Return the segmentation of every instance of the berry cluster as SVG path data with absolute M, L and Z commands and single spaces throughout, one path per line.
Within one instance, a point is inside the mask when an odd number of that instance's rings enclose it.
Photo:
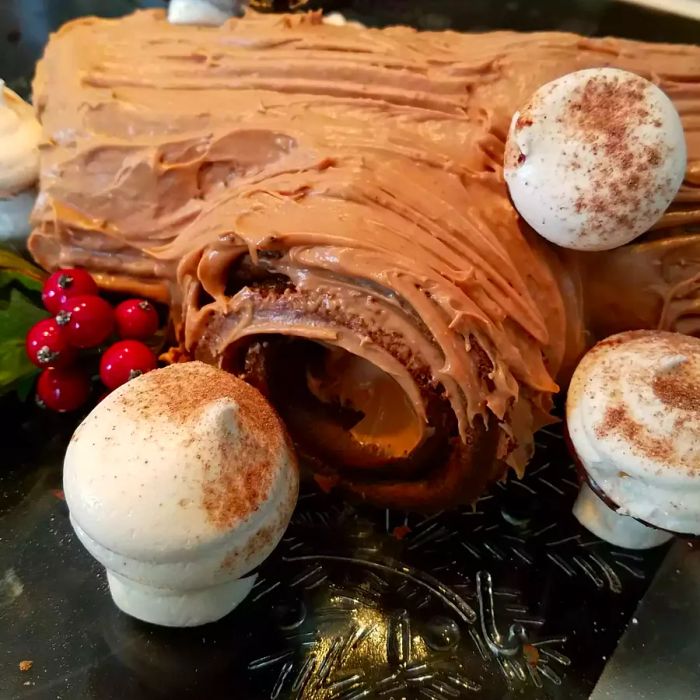
M 108 390 L 113 390 L 130 379 L 156 368 L 158 358 L 143 341 L 154 335 L 160 326 L 157 311 L 149 301 L 138 299 L 125 300 L 114 308 L 98 294 L 97 284 L 87 271 L 73 268 L 56 271 L 46 280 L 42 292 L 43 305 L 54 317 L 40 321 L 29 330 L 26 340 L 26 350 L 31 361 L 42 370 L 36 388 L 38 402 L 49 409 L 60 412 L 72 411 L 81 407 L 89 397 L 91 389 L 90 375 L 79 361 L 80 350 L 101 347 L 116 332 L 120 339 L 107 347 L 100 355 L 99 377 Z

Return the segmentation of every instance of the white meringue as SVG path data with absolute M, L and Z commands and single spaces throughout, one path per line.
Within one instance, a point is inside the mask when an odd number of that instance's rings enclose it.
M 328 25 L 337 26 L 344 26 L 348 23 L 345 17 L 342 13 L 338 12 L 332 12 L 328 14 L 323 16 L 323 23 Z
M 619 507 L 618 516 L 631 516 L 657 528 L 679 533 L 700 534 L 700 339 L 662 331 L 639 331 L 622 333 L 599 343 L 583 359 L 574 373 L 567 400 L 567 419 L 570 438 L 579 460 L 591 479 L 611 501 Z
M 573 514 L 580 523 L 599 538 L 613 545 L 629 549 L 647 549 L 662 545 L 673 538 L 672 534 L 663 530 L 649 527 L 632 517 L 619 514 L 603 502 L 595 493 L 588 484 L 584 483 L 581 488 L 573 507 Z
M 242 4 L 237 0 L 171 0 L 168 7 L 168 21 L 173 24 L 214 25 L 220 25 L 235 15 L 236 9 Z
M 30 218 L 37 196 L 35 188 L 31 187 L 8 197 L 0 197 L 0 244 L 9 244 L 19 248 L 23 248 L 31 231 Z
M 112 598 L 121 609 L 139 619 L 166 626 L 193 626 L 216 620 L 231 611 L 248 593 L 255 579 L 247 575 L 269 555 L 285 531 L 297 499 L 299 470 L 280 421 L 258 391 L 226 372 L 198 362 L 172 365 L 130 381 L 105 398 L 78 427 L 67 449 L 64 467 L 64 488 L 72 524 L 85 547 L 106 567 Z
M 365 25 L 357 21 L 349 20 L 340 12 L 332 12 L 323 16 L 323 23 L 327 25 L 336 26 L 349 26 L 363 28 Z
M 35 186 L 39 170 L 39 144 L 41 137 L 41 127 L 34 115 L 33 108 L 0 81 L 0 243 L 23 245 L 30 231 L 29 217 L 36 198 Z
M 41 137 L 41 127 L 34 115 L 32 107 L 0 81 L 0 159 L 0 193 L 15 193 L 35 184 L 39 169 L 39 152 L 38 147 Z
M 513 117 L 507 141 L 504 162 L 504 176 L 514 204 L 523 218 L 544 238 L 562 247 L 581 250 L 605 250 L 621 246 L 648 230 L 664 213 L 680 188 L 685 172 L 687 155 L 682 123 L 673 103 L 657 86 L 635 74 L 612 68 L 595 68 L 570 73 L 542 86 Z

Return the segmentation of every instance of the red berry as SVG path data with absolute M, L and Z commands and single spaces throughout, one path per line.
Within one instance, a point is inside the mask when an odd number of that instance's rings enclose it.
M 27 334 L 25 347 L 30 360 L 39 368 L 60 367 L 70 364 L 75 358 L 75 351 L 69 344 L 65 329 L 58 324 L 54 318 L 49 318 L 38 322 L 29 330 Z
M 84 295 L 95 295 L 99 292 L 97 285 L 89 273 L 83 269 L 72 268 L 59 270 L 50 275 L 44 284 L 42 292 L 42 300 L 46 309 L 54 315 L 64 308 L 67 302 L 74 297 Z
M 114 389 L 133 378 L 156 368 L 157 364 L 157 359 L 153 352 L 142 342 L 135 340 L 123 340 L 115 343 L 104 351 L 100 364 L 100 377 L 105 386 L 110 389 Z
M 97 296 L 86 295 L 75 297 L 69 300 L 65 309 L 59 312 L 56 317 L 57 324 L 65 327 L 69 343 L 73 346 L 79 348 L 89 348 L 97 346 L 104 342 L 112 333 L 114 326 L 114 311 L 108 302 Z
M 43 406 L 53 411 L 66 412 L 78 409 L 87 401 L 90 393 L 90 382 L 88 377 L 82 370 L 75 368 L 47 368 L 40 374 L 36 389 L 38 402 Z
M 126 339 L 130 338 L 144 340 L 155 334 L 159 326 L 158 312 L 150 302 L 138 299 L 130 299 L 122 302 L 115 308 L 115 317 L 119 336 Z

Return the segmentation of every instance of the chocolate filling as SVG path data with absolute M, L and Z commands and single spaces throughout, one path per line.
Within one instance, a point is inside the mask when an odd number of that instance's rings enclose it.
M 352 432 L 367 416 L 356 404 L 332 394 L 320 398 L 313 385 L 323 380 L 333 386 L 348 372 L 348 363 L 366 362 L 344 350 L 292 335 L 271 334 L 247 336 L 227 347 L 220 361 L 221 366 L 257 387 L 279 411 L 303 460 L 316 473 L 331 479 L 332 483 L 367 500 L 394 507 L 429 510 L 475 500 L 488 482 L 503 472 L 493 466 L 498 432 L 493 422 L 487 430 L 481 417 L 476 419 L 465 441 L 460 438 L 456 419 L 443 387 L 433 381 L 427 368 L 414 355 L 412 376 L 418 387 L 425 411 L 425 425 L 420 426 L 421 438 L 401 449 L 401 440 L 390 450 L 379 441 L 383 431 L 373 422 L 374 434 L 359 440 Z M 246 256 L 235 267 L 236 279 L 226 291 L 235 293 L 243 291 L 254 316 L 256 307 L 276 316 L 291 315 L 300 295 L 289 281 L 277 276 L 265 279 Z M 423 422 L 405 403 L 402 408 L 394 393 L 387 399 L 381 395 L 392 384 L 398 387 L 392 378 L 375 370 L 363 390 L 374 401 L 385 404 L 391 415 L 382 422 L 396 423 L 393 414 L 402 409 L 406 414 L 401 427 L 413 438 L 418 431 L 409 424 Z M 401 361 L 406 361 L 407 351 L 403 339 L 374 332 L 374 342 Z M 492 366 L 483 351 L 476 343 L 471 350 L 485 376 Z M 330 355 L 341 372 L 341 377 L 324 376 Z M 346 319 L 349 330 L 357 331 L 362 325 L 363 319 Z M 307 315 L 303 320 L 309 324 L 315 320 Z

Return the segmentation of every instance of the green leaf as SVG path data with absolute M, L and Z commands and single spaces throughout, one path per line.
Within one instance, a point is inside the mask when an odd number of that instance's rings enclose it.
M 27 290 L 33 292 L 41 292 L 43 286 L 43 282 L 32 277 L 26 276 L 10 270 L 0 268 L 0 290 L 12 284 L 18 284 L 22 286 Z
M 20 278 L 25 278 L 39 283 L 39 289 L 48 275 L 43 270 L 19 255 L 7 249 L 0 248 L 0 272 L 9 273 L 13 279 Z
M 9 339 L 20 339 L 23 343 L 27 332 L 35 323 L 49 316 L 48 312 L 36 304 L 20 289 L 13 286 L 9 291 L 8 301 L 0 304 L 0 343 Z
M 0 309 L 5 308 L 9 305 L 9 297 L 13 288 L 21 287 L 29 293 L 30 301 L 39 306 L 41 302 L 40 293 L 46 276 L 43 271 L 22 257 L 8 250 L 0 248 Z M 4 329 L 0 328 L 0 336 Z
M 48 315 L 42 307 L 40 293 L 46 273 L 24 258 L 8 250 L 0 248 L 0 396 L 15 390 L 21 400 L 25 400 L 31 391 L 34 379 L 38 371 L 26 355 L 25 346 L 26 334 L 33 325 Z
M 20 401 L 25 402 L 31 393 L 34 386 L 35 377 L 38 373 L 38 369 L 35 368 L 33 372 L 24 376 L 15 382 L 13 388 L 17 395 Z
M 12 286 L 9 291 L 8 300 L 0 303 L 0 395 L 7 393 L 15 389 L 18 385 L 34 376 L 36 369 L 27 356 L 25 349 L 25 341 L 26 335 L 30 328 L 40 320 L 47 317 L 47 313 L 37 305 L 18 287 Z

